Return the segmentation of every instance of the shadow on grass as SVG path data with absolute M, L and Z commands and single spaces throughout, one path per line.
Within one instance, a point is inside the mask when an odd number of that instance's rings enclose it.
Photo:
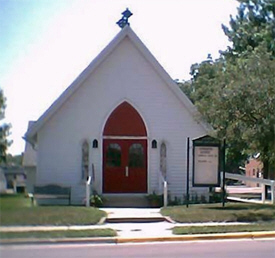
M 184 206 L 176 206 L 164 208 L 160 212 L 165 216 L 169 216 L 175 221 L 182 223 L 199 222 L 222 222 L 227 221 L 234 222 L 249 222 L 266 221 L 270 221 L 275 220 L 275 206 L 273 205 L 242 204 L 232 203 L 227 203 L 223 208 L 221 203 L 215 204 L 204 204 L 190 205 L 188 209 Z
M 202 207 L 203 209 L 218 210 L 233 210 L 231 211 L 238 210 L 275 210 L 275 205 L 268 205 L 250 204 L 243 204 L 235 203 L 237 204 L 231 203 L 227 203 L 226 202 L 225 207 L 219 206 L 215 206 L 211 207 L 211 206 Z M 222 205 L 221 203 L 220 205 Z

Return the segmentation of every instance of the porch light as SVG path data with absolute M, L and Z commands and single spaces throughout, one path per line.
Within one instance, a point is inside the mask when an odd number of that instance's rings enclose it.
M 98 142 L 95 138 L 93 141 L 92 147 L 94 148 L 98 148 Z
M 154 139 L 152 142 L 152 148 L 155 149 L 157 148 L 157 141 Z

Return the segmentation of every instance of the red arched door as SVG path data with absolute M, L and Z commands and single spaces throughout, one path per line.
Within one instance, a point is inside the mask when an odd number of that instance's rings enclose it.
M 144 123 L 138 112 L 128 103 L 124 102 L 113 111 L 106 123 L 103 134 L 104 139 L 103 142 L 103 193 L 147 193 L 147 135 Z

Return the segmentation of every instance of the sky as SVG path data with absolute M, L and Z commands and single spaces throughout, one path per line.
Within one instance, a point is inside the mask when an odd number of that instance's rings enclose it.
M 186 80 L 190 79 L 190 65 L 205 60 L 209 53 L 216 59 L 219 55 L 219 50 L 225 50 L 230 43 L 221 28 L 222 24 L 228 25 L 231 13 L 235 17 L 237 10 L 238 2 L 234 0 L 0 0 L 0 85 L 7 100 L 6 104 L 5 119 L 0 122 L 12 124 L 9 138 L 14 143 L 9 147 L 8 152 L 14 155 L 20 154 L 24 151 L 25 143 L 22 138 L 27 130 L 28 121 L 36 121 L 60 95 L 114 37 L 120 30 L 116 23 L 122 16 L 121 14 L 127 7 L 133 14 L 129 20 L 131 27 L 163 67 L 173 79 Z

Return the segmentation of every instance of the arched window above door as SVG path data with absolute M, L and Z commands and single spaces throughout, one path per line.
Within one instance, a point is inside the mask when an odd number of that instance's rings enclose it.
M 103 133 L 104 136 L 147 136 L 147 133 L 145 125 L 142 118 L 135 108 L 127 102 L 124 102 L 118 106 L 111 114 L 108 119 L 105 125 Z

